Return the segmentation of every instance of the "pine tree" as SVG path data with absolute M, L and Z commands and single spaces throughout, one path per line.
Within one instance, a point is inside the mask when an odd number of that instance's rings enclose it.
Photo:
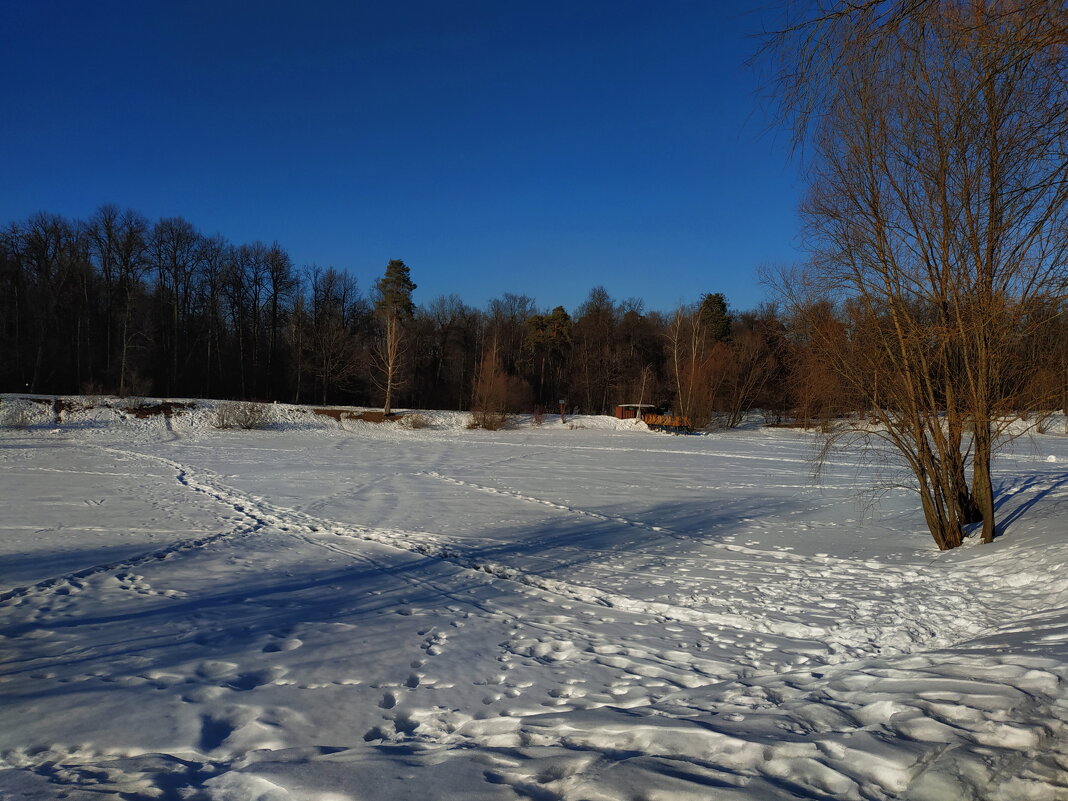
M 411 280 L 409 267 L 401 260 L 394 260 L 388 262 L 384 275 L 377 281 L 375 285 L 378 296 L 375 306 L 377 312 L 382 316 L 396 315 L 404 319 L 410 319 L 415 312 L 411 294 L 418 286 Z
M 710 293 L 702 296 L 699 311 L 701 325 L 705 332 L 706 339 L 709 343 L 716 342 L 724 342 L 729 341 L 732 321 L 724 295 L 720 293 Z
M 406 351 L 404 340 L 404 324 L 414 316 L 414 305 L 411 296 L 417 285 L 411 281 L 409 269 L 402 260 L 389 260 L 383 277 L 376 282 L 377 299 L 374 307 L 382 321 L 382 336 L 373 351 L 373 358 L 378 374 L 374 379 L 376 384 L 384 393 L 383 412 L 387 416 L 391 413 L 394 392 L 405 384 L 401 376 L 402 359 Z

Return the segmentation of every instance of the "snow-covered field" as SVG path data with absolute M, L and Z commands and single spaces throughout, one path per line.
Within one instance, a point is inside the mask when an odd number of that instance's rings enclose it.
M 915 498 L 903 490 L 857 496 L 876 476 L 863 453 L 843 452 L 814 480 L 812 434 L 758 428 L 709 436 L 673 437 L 602 417 L 494 432 L 464 430 L 462 416 L 437 413 L 426 430 L 332 420 L 274 406 L 276 425 L 267 431 L 216 431 L 207 409 L 139 420 L 112 408 L 68 413 L 57 427 L 47 406 L 30 404 L 30 428 L 0 430 L 0 798 L 384 801 L 390 799 L 664 800 L 669 799 L 1068 799 L 1068 438 L 1051 434 L 1021 439 L 996 464 L 1004 537 L 940 554 L 924 529 Z

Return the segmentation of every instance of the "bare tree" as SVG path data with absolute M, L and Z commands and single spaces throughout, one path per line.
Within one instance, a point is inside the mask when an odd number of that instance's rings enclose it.
M 941 549 L 960 545 L 963 525 L 982 515 L 984 541 L 994 539 L 995 511 L 990 466 L 994 445 L 1021 398 L 1004 379 L 1033 301 L 1064 297 L 1068 219 L 1068 100 L 1065 55 L 1067 9 L 1058 3 L 976 1 L 960 4 L 900 1 L 831 4 L 809 23 L 793 26 L 774 42 L 791 66 L 781 73 L 784 108 L 794 115 L 795 131 L 811 133 L 811 193 L 803 208 L 814 256 L 808 278 L 817 291 L 850 300 L 851 331 L 841 343 L 821 342 L 838 371 L 881 422 L 878 434 L 889 441 L 912 470 L 929 528 Z M 974 472 L 970 490 L 963 475 L 969 458 Z
M 742 423 L 773 374 L 775 359 L 764 328 L 764 322 L 751 313 L 740 316 L 730 345 L 724 392 L 726 418 L 725 423 L 728 428 L 734 428 Z
M 427 376 L 428 392 L 444 408 L 464 409 L 471 398 L 472 365 L 476 344 L 479 312 L 465 304 L 457 294 L 436 297 L 423 310 L 423 315 L 429 323 L 428 335 L 431 341 L 423 345 L 429 353 L 430 363 Z
M 793 420 L 805 426 L 811 426 L 818 422 L 824 426 L 831 420 L 858 411 L 866 412 L 870 402 L 857 402 L 858 396 L 850 391 L 831 355 L 843 350 L 848 330 L 831 303 L 823 301 L 810 304 L 796 303 L 789 320 L 790 344 L 787 410 Z M 878 398 L 878 387 L 874 386 L 873 393 Z
M 495 334 L 486 349 L 474 381 L 472 404 L 472 414 L 471 427 L 498 430 L 505 425 L 509 410 L 509 377 L 502 367 L 499 342 Z
M 267 307 L 267 346 L 266 385 L 265 396 L 282 395 L 281 376 L 281 359 L 280 336 L 283 332 L 285 311 L 290 305 L 291 297 L 299 285 L 289 254 L 276 242 L 267 249 L 265 261 L 268 294 Z
M 193 291 L 200 252 L 199 246 L 200 236 L 191 223 L 181 218 L 165 218 L 158 221 L 148 234 L 148 250 L 156 275 L 156 293 L 159 307 L 156 336 L 162 362 L 158 366 L 157 376 L 165 394 L 172 394 L 179 383 L 182 366 L 182 349 L 186 345 L 192 308 Z
M 38 213 L 30 218 L 15 239 L 16 255 L 26 266 L 27 285 L 26 292 L 27 307 L 34 310 L 32 369 L 27 384 L 30 392 L 39 392 L 59 361 L 62 343 L 52 330 L 57 327 L 58 312 L 74 281 L 75 271 L 73 257 L 76 251 L 77 226 L 56 215 Z
M 360 354 L 353 332 L 353 318 L 362 305 L 355 278 L 331 268 L 323 270 L 313 267 L 309 270 L 308 279 L 311 296 L 307 314 L 302 303 L 298 306 L 299 315 L 305 324 L 299 334 L 304 369 L 318 381 L 321 401 L 326 405 L 333 389 L 348 387 L 360 370 Z
M 112 373 L 111 361 L 114 348 L 110 342 L 117 315 L 118 339 L 117 391 L 120 396 L 126 396 L 130 379 L 130 352 L 134 345 L 135 330 L 131 326 L 135 294 L 141 287 L 142 278 L 148 267 L 146 256 L 148 222 L 143 216 L 131 210 L 120 212 L 116 206 L 106 205 L 97 210 L 87 226 L 93 255 L 105 285 L 106 326 L 106 373 Z M 121 312 L 116 314 L 113 307 L 121 303 Z
M 406 382 L 402 372 L 404 359 L 408 350 L 404 329 L 399 314 L 390 312 L 383 315 L 380 335 L 372 347 L 371 356 L 373 367 L 372 380 L 383 395 L 383 413 L 388 417 L 392 412 L 392 406 L 395 393 L 404 388 Z
M 584 412 L 593 414 L 608 412 L 611 395 L 616 388 L 619 377 L 616 330 L 619 322 L 619 308 L 602 285 L 592 288 L 586 300 L 576 310 L 576 317 L 572 330 L 572 391 L 583 400 Z
M 676 310 L 669 324 L 666 336 L 671 369 L 675 386 L 675 413 L 687 419 L 694 428 L 705 428 L 713 422 L 716 403 L 727 378 L 730 359 L 730 350 L 727 344 L 708 335 L 705 326 L 706 318 L 699 307 L 682 307 Z

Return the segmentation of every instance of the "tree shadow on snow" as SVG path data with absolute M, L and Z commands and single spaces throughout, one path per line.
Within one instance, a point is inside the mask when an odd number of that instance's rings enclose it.
M 997 537 L 1002 536 L 1036 505 L 1056 494 L 1058 490 L 1068 486 L 1068 471 L 1057 474 L 1030 475 L 1022 484 L 1007 485 L 1003 483 L 995 489 L 995 511 L 999 513 L 997 520 Z M 1011 507 L 1002 515 L 1002 510 L 1007 507 Z

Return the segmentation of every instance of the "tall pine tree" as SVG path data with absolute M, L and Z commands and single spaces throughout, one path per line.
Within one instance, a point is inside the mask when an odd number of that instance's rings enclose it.
M 391 413 L 394 393 L 404 385 L 402 374 L 403 358 L 406 351 L 404 336 L 406 323 L 411 320 L 414 313 L 414 305 L 411 296 L 417 285 L 411 280 L 409 269 L 402 260 L 390 260 L 383 276 L 375 284 L 377 296 L 375 308 L 382 325 L 382 335 L 373 350 L 373 360 L 377 369 L 375 382 L 384 395 L 383 412 L 387 416 Z

